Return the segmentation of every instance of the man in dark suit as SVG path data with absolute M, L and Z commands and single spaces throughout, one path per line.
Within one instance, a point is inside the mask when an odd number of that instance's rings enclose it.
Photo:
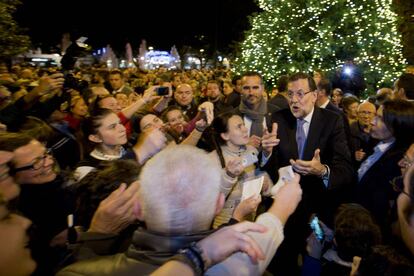
M 224 101 L 224 97 L 221 88 L 221 83 L 217 80 L 209 80 L 207 84 L 206 93 L 207 98 L 202 102 L 208 101 L 212 103 L 214 107 L 214 116 L 216 116 L 222 113 L 232 110 L 233 108 L 232 106 L 228 104 Z
M 241 99 L 241 76 L 237 75 L 232 80 L 232 84 L 234 88 L 232 92 L 228 95 L 226 103 L 234 107 L 235 108 L 239 106 Z
M 344 131 L 343 120 L 337 113 L 316 107 L 317 93 L 317 88 L 312 77 L 303 73 L 298 73 L 289 77 L 288 88 L 289 109 L 285 109 L 274 113 L 272 120 L 278 124 L 278 131 L 277 135 L 280 140 L 279 146 L 275 147 L 266 168 L 270 175 L 277 179 L 278 175 L 278 168 L 291 165 L 295 171 L 301 175 L 301 186 L 303 190 L 303 198 L 298 208 L 286 224 L 285 239 L 278 251 L 269 270 L 277 275 L 298 275 L 297 256 L 304 250 L 305 241 L 310 229 L 308 225 L 309 219 L 312 213 L 316 213 L 324 222 L 329 223 L 337 206 L 343 199 L 344 191 L 348 190 L 354 178 L 354 172 L 352 168 L 351 159 Z
M 123 93 L 127 95 L 128 95 L 133 92 L 132 88 L 129 87 L 125 82 L 125 77 L 122 71 L 121 71 L 117 69 L 113 69 L 109 74 L 109 80 L 112 90 L 111 94 Z
M 259 149 L 261 142 L 261 137 L 263 136 L 265 128 L 271 132 L 271 117 L 272 113 L 281 109 L 277 106 L 267 103 L 263 96 L 264 90 L 264 85 L 262 76 L 256 72 L 247 72 L 242 75 L 241 81 L 242 87 L 242 95 L 240 105 L 235 110 L 236 113 L 241 115 L 248 130 L 250 138 L 249 143 Z
M 332 92 L 332 87 L 331 83 L 328 79 L 322 78 L 317 85 L 317 98 L 316 105 L 320 108 L 324 108 L 324 109 L 332 111 L 338 114 L 342 117 L 347 141 L 349 148 L 351 144 L 351 138 L 350 140 L 351 134 L 350 127 L 347 116 L 346 116 L 344 112 L 331 102 L 330 99 Z
M 379 141 L 371 136 L 370 134 L 372 127 L 372 121 L 376 114 L 376 108 L 374 104 L 367 101 L 365 101 L 358 106 L 357 121 L 352 122 L 350 125 L 350 136 L 349 136 L 351 155 L 353 160 L 354 166 L 356 170 L 360 167 L 361 163 L 370 155 L 372 154 L 376 145 Z
M 281 109 L 285 109 L 289 108 L 289 106 L 287 98 L 287 89 L 288 79 L 288 75 L 284 75 L 280 76 L 277 82 L 277 94 L 270 99 L 269 103 L 277 106 L 281 108 Z
M 339 114 L 343 114 L 343 112 L 336 106 L 331 102 L 329 98 L 331 95 L 332 91 L 332 87 L 330 81 L 326 79 L 321 79 L 318 84 L 317 87 L 317 98 L 316 105 L 321 108 L 326 108 L 324 109 L 330 110 Z
M 398 99 L 385 102 L 378 109 L 376 115 L 372 121 L 371 136 L 380 141 L 375 147 L 373 153 L 363 162 L 358 170 L 358 184 L 356 188 L 356 201 L 369 210 L 381 228 L 385 242 L 391 235 L 391 230 L 390 226 L 394 219 L 391 215 L 391 207 L 390 203 L 396 199 L 397 195 L 390 184 L 392 179 L 401 175 L 400 167 L 398 165 L 399 160 L 403 157 L 406 150 L 414 140 L 414 104 L 408 101 Z

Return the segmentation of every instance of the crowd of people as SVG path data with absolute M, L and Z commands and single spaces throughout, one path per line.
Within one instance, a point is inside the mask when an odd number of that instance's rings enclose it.
M 313 75 L 301 72 L 280 76 L 276 86 L 269 90 L 259 72 L 249 71 L 239 76 L 226 69 L 168 70 L 162 67 L 151 72 L 133 68 L 112 70 L 99 66 L 63 72 L 56 68 L 36 68 L 26 65 L 16 65 L 10 68 L 0 66 L 0 275 L 218 275 L 414 275 L 414 75 L 409 70 L 398 78 L 392 88 L 381 88 L 375 95 L 363 100 L 350 89 L 339 88 L 341 81 L 329 80 L 322 71 L 315 71 Z

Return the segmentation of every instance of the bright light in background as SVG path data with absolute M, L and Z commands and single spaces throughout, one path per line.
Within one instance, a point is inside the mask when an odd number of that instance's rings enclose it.
M 352 69 L 349 67 L 345 67 L 344 69 L 344 73 L 347 75 L 351 75 L 352 73 Z
M 49 60 L 45 58 L 32 58 L 32 61 L 45 62 Z
M 148 48 L 151 52 L 154 48 L 152 46 L 149 46 Z

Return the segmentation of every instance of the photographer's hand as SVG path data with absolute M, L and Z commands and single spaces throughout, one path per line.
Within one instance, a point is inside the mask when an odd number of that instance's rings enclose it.
M 306 241 L 307 242 L 306 249 L 307 252 L 309 256 L 313 258 L 318 260 L 321 258 L 323 247 L 323 243 L 322 243 L 317 239 L 315 234 L 312 232 L 309 236 Z
M 65 80 L 63 74 L 61 73 L 55 73 L 51 75 L 43 77 L 39 79 L 39 86 L 37 87 L 39 90 L 39 95 L 43 95 L 54 90 L 61 89 L 62 89 Z
M 160 86 L 151 86 L 151 87 L 144 91 L 144 92 L 141 99 L 143 100 L 145 104 L 150 102 L 156 99 L 158 99 L 161 97 L 157 95 L 156 94 L 156 88 Z
M 209 126 L 212 122 L 214 118 L 214 106 L 212 103 L 207 101 L 208 102 L 204 102 L 198 106 L 199 113 L 200 111 L 201 113 L 203 109 L 206 115 L 207 123 Z M 202 117 L 201 116 L 200 113 L 198 116 Z
M 64 80 L 63 74 L 61 73 L 56 73 L 49 76 L 45 76 L 39 79 L 39 85 L 32 90 L 31 92 L 24 96 L 24 101 L 29 104 L 33 103 L 36 100 L 46 94 L 51 92 L 55 90 L 61 90 L 63 86 Z
M 159 129 L 151 129 L 150 131 L 141 133 L 137 143 L 133 148 L 137 158 L 137 160 L 141 165 L 145 163 L 148 159 L 163 149 L 167 144 L 167 139 L 164 133 Z

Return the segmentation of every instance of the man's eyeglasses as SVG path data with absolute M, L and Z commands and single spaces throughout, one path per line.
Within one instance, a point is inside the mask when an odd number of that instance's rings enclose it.
M 358 111 L 358 114 L 361 115 L 367 115 L 367 116 L 371 115 L 371 116 L 375 115 L 375 112 L 365 111 Z
M 45 164 L 47 157 L 50 157 L 52 154 L 52 149 L 48 148 L 50 149 L 46 149 L 45 153 L 41 156 L 35 159 L 33 163 L 30 165 L 25 166 L 17 168 L 12 168 L 12 172 L 14 175 L 14 173 L 26 170 L 38 170 L 42 168 Z
M 413 201 L 414 201 L 414 199 L 411 195 L 404 191 L 403 186 L 404 188 L 403 180 L 403 176 L 397 176 L 399 177 L 395 177 L 388 183 L 390 183 L 392 187 L 395 192 L 402 193 L 407 196 Z
M 287 95 L 289 99 L 293 99 L 294 95 L 296 95 L 299 100 L 303 99 L 305 95 L 311 92 L 314 92 L 312 91 L 306 91 L 308 92 L 299 91 L 297 92 L 289 91 L 288 90 Z

